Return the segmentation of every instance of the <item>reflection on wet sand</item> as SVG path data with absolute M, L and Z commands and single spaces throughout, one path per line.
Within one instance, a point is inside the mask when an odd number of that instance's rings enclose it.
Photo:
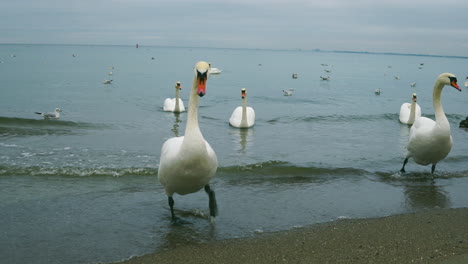
M 449 208 L 451 203 L 447 193 L 442 187 L 437 185 L 435 181 L 431 179 L 427 179 L 427 180 L 415 182 L 405 185 L 404 192 L 406 200 L 406 206 L 412 209 L 444 208 Z
M 172 222 L 168 222 L 167 233 L 163 235 L 161 241 L 165 242 L 159 247 L 162 249 L 173 249 L 178 247 L 178 246 L 190 244 L 195 244 L 203 242 L 215 241 L 217 238 L 217 234 L 216 225 L 210 223 L 204 219 L 202 221 L 198 221 L 198 218 L 203 217 L 190 212 L 190 216 L 188 212 L 183 219 L 188 221 L 183 224 L 176 224 Z

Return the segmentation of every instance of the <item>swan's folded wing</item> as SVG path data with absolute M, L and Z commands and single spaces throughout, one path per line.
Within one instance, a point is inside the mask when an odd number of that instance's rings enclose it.
M 173 111 L 175 107 L 175 99 L 167 98 L 166 98 L 164 102 L 163 110 L 166 111 Z

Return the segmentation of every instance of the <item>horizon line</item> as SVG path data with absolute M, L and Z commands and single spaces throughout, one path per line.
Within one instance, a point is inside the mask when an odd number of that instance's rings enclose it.
M 156 45 L 142 45 L 136 42 L 134 45 L 126 44 L 68 44 L 46 43 L 0 43 L 0 45 L 42 45 L 83 46 L 109 46 L 134 47 L 138 44 L 139 48 L 150 47 L 169 48 L 210 49 L 221 49 L 244 50 L 253 50 L 276 51 L 285 51 L 308 52 L 318 52 L 341 53 L 364 54 L 380 55 L 401 56 L 433 57 L 448 58 L 468 59 L 468 56 L 454 55 L 426 54 L 422 53 L 412 53 L 390 52 L 357 51 L 349 50 L 323 50 L 319 48 L 310 49 L 294 48 L 284 49 L 264 48 L 243 48 L 221 47 L 195 46 L 196 47 L 186 46 L 178 46 Z

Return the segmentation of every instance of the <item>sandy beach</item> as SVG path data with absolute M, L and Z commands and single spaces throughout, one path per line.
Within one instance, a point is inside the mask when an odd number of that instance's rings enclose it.
M 170 263 L 434 263 L 455 264 L 468 263 L 468 207 L 457 209 L 437 209 L 408 214 L 397 215 L 373 219 L 347 219 L 323 224 L 319 224 L 287 231 L 264 234 L 259 235 L 253 238 L 237 239 L 183 246 L 131 259 L 120 263 L 131 264 Z

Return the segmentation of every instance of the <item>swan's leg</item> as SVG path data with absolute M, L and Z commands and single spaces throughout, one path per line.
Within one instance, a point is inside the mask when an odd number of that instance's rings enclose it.
M 173 220 L 176 220 L 177 219 L 174 213 L 174 198 L 173 200 L 172 196 L 168 196 L 168 202 L 169 204 L 172 217 Z
M 400 172 L 404 173 L 405 171 L 405 169 L 404 168 L 408 161 L 408 158 L 405 158 L 403 165 L 403 166 L 400 171 Z
M 433 174 L 435 170 L 436 164 L 433 164 L 431 168 L 431 174 Z
M 217 214 L 218 213 L 217 204 L 215 196 L 215 193 L 210 187 L 208 183 L 204 188 L 206 193 L 208 194 L 209 198 L 209 202 L 210 216 L 215 217 Z

